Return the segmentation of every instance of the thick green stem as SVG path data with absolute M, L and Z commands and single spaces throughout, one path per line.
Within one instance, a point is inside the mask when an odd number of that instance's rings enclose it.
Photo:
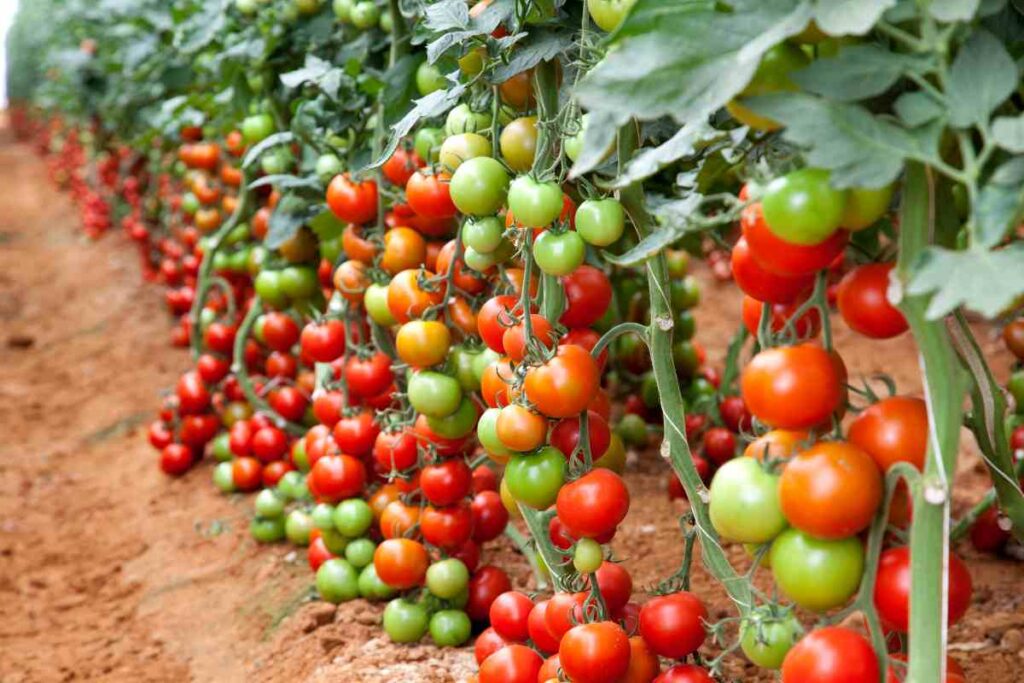
M 703 565 L 723 585 L 743 617 L 753 606 L 753 596 L 749 583 L 737 574 L 728 559 L 711 524 L 707 505 L 708 493 L 695 467 L 685 432 L 685 409 L 672 354 L 672 329 L 674 320 L 668 286 L 670 279 L 666 258 L 662 252 L 646 261 L 651 321 L 647 337 L 664 418 L 665 438 L 662 447 L 662 455 L 667 457 L 686 491 L 700 543 Z M 651 232 L 654 224 L 644 205 L 643 185 L 638 182 L 620 190 L 620 200 L 642 239 Z M 618 131 L 618 152 L 620 166 L 627 162 L 639 143 L 637 126 L 631 122 Z
M 914 513 L 910 536 L 912 584 L 910 602 L 910 632 L 914 634 L 910 642 L 908 681 L 928 683 L 944 680 L 946 667 L 948 571 L 950 501 L 962 416 L 962 399 L 965 386 L 958 361 L 947 330 L 942 321 L 927 320 L 926 297 L 902 295 L 898 306 L 906 317 L 918 347 L 929 420 L 929 442 L 924 472 L 919 484 L 912 487 Z M 925 247 L 932 242 L 935 228 L 935 184 L 931 169 L 912 161 L 908 166 L 903 192 L 900 224 L 898 274 L 904 287 L 909 280 L 914 262 Z
M 249 209 L 251 191 L 247 188 L 250 181 L 249 171 L 243 168 L 237 204 L 231 216 L 213 235 L 208 247 L 204 252 L 197 277 L 193 304 L 189 314 L 191 323 L 190 345 L 194 361 L 200 355 L 202 348 L 201 314 L 212 283 L 214 257 L 229 235 Z

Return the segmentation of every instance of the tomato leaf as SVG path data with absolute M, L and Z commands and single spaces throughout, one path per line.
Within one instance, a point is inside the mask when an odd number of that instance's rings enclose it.
M 978 246 L 987 247 L 993 246 L 1001 241 L 1020 216 L 1024 194 L 1024 157 L 1017 157 L 1005 163 L 996 170 L 986 184 L 979 192 L 977 200 L 972 208 L 976 231 L 975 240 Z
M 993 120 L 991 128 L 992 139 L 1000 146 L 1008 151 L 1018 153 L 1024 152 L 1024 114 L 1014 117 L 998 117 Z
M 381 166 L 394 152 L 402 137 L 408 134 L 417 123 L 424 119 L 439 116 L 448 111 L 459 99 L 467 87 L 463 84 L 457 84 L 446 90 L 435 91 L 415 101 L 413 108 L 400 119 L 392 128 L 391 136 L 379 155 L 361 170 L 364 171 Z
M 970 21 L 974 17 L 978 10 L 980 4 L 980 0 L 933 0 L 928 6 L 928 10 L 932 17 L 943 22 Z
M 470 20 L 468 5 L 461 0 L 441 0 L 425 6 L 423 17 L 425 27 L 435 32 L 442 32 L 465 29 L 469 26 Z
M 977 28 L 960 49 L 950 69 L 946 94 L 949 102 L 950 122 L 953 126 L 961 128 L 985 124 L 994 109 L 1015 91 L 1019 75 L 1017 66 L 1002 44 L 990 32 Z
M 818 27 L 824 32 L 832 36 L 851 35 L 864 35 L 876 24 L 886 10 L 896 5 L 897 0 L 818 0 L 814 12 L 814 19 Z
M 614 150 L 618 128 L 616 118 L 613 114 L 603 111 L 595 111 L 588 114 L 587 123 L 584 134 L 582 151 L 570 171 L 570 178 L 577 178 L 601 165 L 607 159 Z
M 242 162 L 243 167 L 251 166 L 264 152 L 274 147 L 292 142 L 294 139 L 294 134 L 290 131 L 284 131 L 272 134 L 249 149 L 245 155 Z
M 615 188 L 622 188 L 655 174 L 666 166 L 683 158 L 694 154 L 698 148 L 698 144 L 722 134 L 704 122 L 685 124 L 667 141 L 656 147 L 644 148 L 627 163 L 625 168 L 611 186 Z
M 323 203 L 312 202 L 292 193 L 285 193 L 279 201 L 270 217 L 267 235 L 263 243 L 270 249 L 275 249 L 293 237 L 303 225 L 323 211 L 324 207 Z
M 914 272 L 906 292 L 911 295 L 932 295 L 926 314 L 929 319 L 938 319 L 962 305 L 987 317 L 994 317 L 1011 305 L 1016 298 L 1024 293 L 1024 243 L 1017 242 L 1003 249 L 990 250 L 975 247 L 960 252 L 932 246 L 923 252 L 914 267 Z
M 532 68 L 541 62 L 553 59 L 563 52 L 567 50 L 572 43 L 572 37 L 570 33 L 563 31 L 538 30 L 530 32 L 529 36 L 519 42 L 518 46 L 507 63 L 497 67 L 489 75 L 489 81 L 493 83 L 500 83 L 517 74 Z
M 930 95 L 923 92 L 908 92 L 899 96 L 894 103 L 894 108 L 901 121 L 909 127 L 916 127 L 934 120 L 944 115 L 945 110 L 942 104 L 938 102 Z
M 889 89 L 904 73 L 925 71 L 928 66 L 927 62 L 914 56 L 895 53 L 873 44 L 846 46 L 834 57 L 815 60 L 806 68 L 795 73 L 792 79 L 805 89 L 834 100 L 851 102 L 879 95 Z
M 607 251 L 602 252 L 603 257 L 610 263 L 623 266 L 632 266 L 641 263 L 654 256 L 687 233 L 695 230 L 695 225 L 690 219 L 701 203 L 702 198 L 699 194 L 693 193 L 681 199 L 656 203 L 652 210 L 652 214 L 662 226 L 647 236 L 621 255 L 614 255 Z
M 638 0 L 625 22 L 611 38 L 615 47 L 579 84 L 575 94 L 586 110 L 610 112 L 620 125 L 631 118 L 647 120 L 669 115 L 681 123 L 700 119 L 723 106 L 746 86 L 754 74 L 762 56 L 769 48 L 804 29 L 811 17 L 811 3 L 800 0 L 731 0 L 727 11 L 716 11 L 713 4 L 691 0 Z
M 248 189 L 254 189 L 265 186 L 272 185 L 280 189 L 304 188 L 321 192 L 324 190 L 323 185 L 315 176 L 299 176 L 288 174 L 273 174 L 263 176 L 255 180 L 248 185 Z
M 902 168 L 905 157 L 927 160 L 931 157 L 930 145 L 891 121 L 873 115 L 861 106 L 827 101 L 810 95 L 798 93 L 785 93 L 747 99 L 745 103 L 759 113 L 786 124 L 783 137 L 794 144 L 807 149 L 806 158 L 810 165 L 832 170 L 832 184 L 838 187 L 881 187 L 895 180 Z

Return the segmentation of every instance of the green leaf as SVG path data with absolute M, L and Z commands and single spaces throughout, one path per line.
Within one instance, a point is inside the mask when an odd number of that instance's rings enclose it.
M 1018 153 L 1024 152 L 1024 114 L 1014 117 L 998 117 L 993 120 L 991 128 L 992 139 L 1000 146 L 1008 151 Z
M 437 33 L 467 28 L 470 22 L 468 6 L 463 0 L 441 0 L 428 5 L 425 9 L 423 17 L 425 27 Z
M 314 84 L 331 99 L 337 99 L 339 91 L 343 83 L 351 83 L 352 79 L 347 75 L 343 69 L 311 54 L 306 56 L 304 67 L 299 69 L 281 74 L 280 79 L 283 85 L 288 88 L 296 88 L 308 83 Z
M 990 32 L 977 28 L 960 49 L 950 69 L 946 94 L 949 102 L 950 122 L 955 127 L 964 128 L 974 125 L 982 125 L 986 123 L 992 111 L 1014 92 L 1018 79 L 1018 71 L 1015 63 L 1002 44 Z
M 894 181 L 901 171 L 905 158 L 928 159 L 931 155 L 928 146 L 904 129 L 890 121 L 873 115 L 861 106 L 832 102 L 802 93 L 783 93 L 747 99 L 746 104 L 759 113 L 786 124 L 783 137 L 794 144 L 807 149 L 806 160 L 810 165 L 831 170 L 833 186 L 840 187 L 881 187 Z
M 975 244 L 981 247 L 990 247 L 1000 242 L 1019 219 L 1024 201 L 1024 157 L 1017 157 L 1001 165 L 992 175 L 979 192 L 977 200 L 972 208 L 975 227 Z
M 901 121 L 909 127 L 916 127 L 937 119 L 945 113 L 943 106 L 930 95 L 923 92 L 908 92 L 899 96 L 894 104 L 894 108 Z
M 626 165 L 622 173 L 615 180 L 612 187 L 622 188 L 655 174 L 664 167 L 696 152 L 699 145 L 697 144 L 721 134 L 703 121 L 684 125 L 668 140 L 657 147 L 641 149 Z
M 641 263 L 654 256 L 690 231 L 691 224 L 689 219 L 701 203 L 701 195 L 693 193 L 681 199 L 661 202 L 653 208 L 652 214 L 662 225 L 620 256 L 603 251 L 604 258 L 611 263 L 623 266 L 633 266 Z
M 864 35 L 876 24 L 886 10 L 896 5 L 896 0 L 817 0 L 814 15 L 815 22 L 822 31 L 832 36 L 853 35 Z
M 303 225 L 322 211 L 323 207 L 322 203 L 311 202 L 294 194 L 286 193 L 281 198 L 270 217 L 267 235 L 263 243 L 270 249 L 276 249 L 294 236 Z
M 435 91 L 415 101 L 412 109 L 407 113 L 394 125 L 389 139 L 380 154 L 361 170 L 364 171 L 378 167 L 384 163 L 394 152 L 401 139 L 410 132 L 415 125 L 421 120 L 438 116 L 448 111 L 459 99 L 467 87 L 463 84 L 457 84 L 446 90 Z
M 415 75 L 421 60 L 416 55 L 408 54 L 401 58 L 385 72 L 383 94 L 384 120 L 389 123 L 397 118 L 402 114 L 407 103 L 411 101 L 417 94 Z
M 253 163 L 266 151 L 274 147 L 294 141 L 294 134 L 290 131 L 282 131 L 269 136 L 249 149 L 243 159 L 242 164 L 243 167 L 249 167 Z
M 932 17 L 942 22 L 946 22 L 969 21 L 973 19 L 978 10 L 980 4 L 980 0 L 932 0 L 928 6 L 928 10 Z
M 583 149 L 570 171 L 569 177 L 573 179 L 577 178 L 601 165 L 610 156 L 610 151 L 615 145 L 618 127 L 615 117 L 610 112 L 596 111 L 588 114 L 583 143 Z
M 280 189 L 285 189 L 302 188 L 323 192 L 323 186 L 317 178 L 309 176 L 298 176 L 290 174 L 274 174 L 260 177 L 248 185 L 248 189 L 254 189 L 268 185 L 275 186 Z
M 891 52 L 875 44 L 845 46 L 835 57 L 815 60 L 806 68 L 795 73 L 792 79 L 805 89 L 834 100 L 851 102 L 879 95 L 887 90 L 905 73 L 925 71 L 928 62 L 918 57 Z
M 488 80 L 493 83 L 500 83 L 517 74 L 532 68 L 541 62 L 553 59 L 563 52 L 567 50 L 572 43 L 572 34 L 562 31 L 551 31 L 539 29 L 531 32 L 526 39 L 521 41 L 508 62 L 494 69 L 489 75 Z
M 329 209 L 323 211 L 311 219 L 308 224 L 315 234 L 322 240 L 328 240 L 333 239 L 341 235 L 347 224 L 338 219 Z
M 746 86 L 752 77 L 765 51 L 805 28 L 811 17 L 811 4 L 806 0 L 731 0 L 728 11 L 716 11 L 710 3 L 684 0 L 638 0 L 626 21 L 612 38 L 614 47 L 579 84 L 575 96 L 589 112 L 607 111 L 621 124 L 633 117 L 646 121 L 668 115 L 680 122 L 698 120 L 723 106 Z
M 953 251 L 937 247 L 930 247 L 922 253 L 915 265 L 906 292 L 911 295 L 932 295 L 926 314 L 929 319 L 938 319 L 962 305 L 989 318 L 995 317 L 1011 305 L 1024 291 L 1024 243 L 1017 242 L 1003 249 L 991 251 L 975 247 L 964 251 Z

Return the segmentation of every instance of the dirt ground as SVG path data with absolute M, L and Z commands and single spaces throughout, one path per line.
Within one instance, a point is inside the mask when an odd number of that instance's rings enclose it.
M 312 579 L 303 554 L 284 547 L 257 547 L 246 530 L 250 501 L 242 496 L 223 497 L 209 484 L 210 466 L 200 466 L 178 481 L 160 474 L 143 428 L 158 408 L 161 393 L 189 363 L 185 353 L 169 346 L 170 321 L 164 314 L 160 288 L 142 284 L 134 248 L 116 233 L 92 244 L 81 236 L 74 207 L 48 185 L 43 164 L 28 148 L 0 139 L 0 683 L 88 680 L 119 681 L 308 681 L 379 682 L 458 681 L 472 671 L 472 649 L 440 651 L 430 646 L 398 647 L 389 644 L 378 627 L 380 608 L 359 600 L 337 608 L 311 600 Z M 972 682 L 1024 681 L 1024 567 L 1012 560 L 978 556 L 965 548 L 975 582 L 974 607 L 951 632 L 953 655 L 963 664 Z M 680 552 L 675 520 L 685 504 L 669 502 L 664 494 L 665 466 L 653 451 L 631 458 L 630 486 L 635 504 L 614 545 L 640 587 L 649 586 L 677 566 Z M 853 375 L 886 371 L 909 393 L 919 389 L 917 361 L 909 338 L 870 344 L 839 328 L 835 339 Z M 725 345 L 739 318 L 736 288 L 708 281 L 698 313 L 698 338 L 713 354 Z M 956 496 L 958 509 L 979 498 L 985 484 L 984 473 L 967 443 Z M 698 569 L 693 589 L 711 603 L 713 616 L 729 616 L 723 593 Z M 510 568 L 521 587 L 529 581 L 526 564 L 503 544 L 483 556 Z M 728 671 L 737 681 L 768 680 L 736 658 Z M 1006 366 L 1005 353 L 988 337 L 985 347 Z

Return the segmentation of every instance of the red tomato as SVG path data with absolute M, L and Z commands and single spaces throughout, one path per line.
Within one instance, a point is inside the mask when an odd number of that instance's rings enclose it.
M 664 672 L 655 679 L 653 683 L 715 683 L 715 681 L 708 672 L 704 669 L 694 665 L 684 664 L 677 664 Z
M 468 588 L 469 598 L 465 610 L 473 621 L 482 622 L 487 620 L 492 602 L 501 594 L 511 590 L 511 582 L 505 572 L 498 568 L 490 565 L 485 565 L 477 570 L 470 579 Z
M 392 538 L 384 541 L 378 545 L 374 553 L 374 567 L 380 579 L 389 586 L 401 590 L 409 589 L 421 584 L 424 580 L 429 563 L 429 556 L 425 547 L 419 542 L 404 538 Z
M 559 450 L 568 458 L 576 449 L 580 441 L 580 417 L 561 419 L 551 431 L 548 439 L 550 444 Z M 593 410 L 588 410 L 588 431 L 591 454 L 595 460 L 601 457 L 607 451 L 611 441 L 611 431 L 606 420 Z
M 335 441 L 343 452 L 360 458 L 369 454 L 374 448 L 380 429 L 375 420 L 375 411 L 365 409 L 354 414 L 343 417 L 335 424 L 332 434 Z
M 348 455 L 327 455 L 317 460 L 312 467 L 310 474 L 310 490 L 317 497 L 330 502 L 335 502 L 355 496 L 361 493 L 366 482 L 366 472 L 363 463 L 356 458 Z
M 651 650 L 658 655 L 674 659 L 680 659 L 696 651 L 704 642 L 706 635 L 704 623 L 708 618 L 708 612 L 701 600 L 691 593 L 684 591 L 656 597 L 645 603 L 641 609 L 639 619 L 639 633 Z
M 528 620 L 528 631 L 530 640 L 543 652 L 548 653 L 557 652 L 559 644 L 559 639 L 552 635 L 547 625 L 546 615 L 550 600 L 543 600 L 536 603 L 529 615 Z
M 173 476 L 179 476 L 185 473 L 191 466 L 193 462 L 193 455 L 191 449 L 184 445 L 171 443 L 164 447 L 160 454 L 159 464 L 162 471 L 167 474 Z
M 847 273 L 840 282 L 837 291 L 837 303 L 839 311 L 847 325 L 854 330 L 870 338 L 881 339 L 891 338 L 900 334 L 908 329 L 908 324 L 902 313 L 888 301 L 887 292 L 893 263 L 874 263 L 860 266 Z
M 451 459 L 438 463 L 425 466 L 421 469 L 420 486 L 424 497 L 431 505 L 440 506 L 452 505 L 463 499 L 469 494 L 472 482 L 472 472 L 467 464 L 461 459 Z
M 896 396 L 883 399 L 873 404 L 858 415 L 850 425 L 849 440 L 871 455 L 883 472 L 897 462 L 910 462 L 920 471 L 924 468 L 928 439 L 928 424 L 927 407 L 924 401 L 918 398 Z
M 323 563 L 335 556 L 326 547 L 325 543 L 321 537 L 317 536 L 316 538 L 311 540 L 307 550 L 307 560 L 312 571 L 316 572 Z
M 529 637 L 528 621 L 529 615 L 534 606 L 533 600 L 523 593 L 516 591 L 508 591 L 497 596 L 491 604 L 489 610 L 489 618 L 492 628 L 503 638 L 510 641 L 525 642 Z
M 794 320 L 791 326 L 797 339 L 813 339 L 819 335 L 821 328 L 821 317 L 817 307 L 810 307 L 798 319 Z M 802 304 L 802 298 L 789 303 L 770 304 L 771 308 L 770 330 L 774 333 L 780 333 Z M 742 317 L 745 327 L 752 336 L 757 336 L 763 304 L 762 302 L 745 295 L 743 299 L 742 310 Z
M 208 390 L 198 373 L 193 370 L 182 375 L 179 379 L 176 386 L 176 395 L 178 399 L 178 412 L 182 415 L 198 414 L 207 410 L 210 405 L 211 398 Z
M 408 180 L 406 186 L 406 196 L 409 206 L 418 214 L 427 218 L 434 218 L 441 219 L 453 217 L 458 213 L 449 193 L 449 184 L 450 176 L 445 173 L 429 175 L 418 169 Z
M 425 541 L 434 546 L 447 550 L 455 550 L 471 539 L 473 528 L 473 514 L 470 507 L 466 502 L 461 504 L 437 508 L 427 505 L 422 511 L 420 521 L 420 530 Z
M 239 490 L 245 492 L 253 491 L 260 487 L 262 483 L 262 467 L 257 459 L 249 457 L 237 457 L 232 462 L 232 479 L 235 486 Z
M 751 428 L 752 417 L 741 397 L 737 396 L 726 396 L 721 401 L 719 405 L 719 411 L 726 428 L 736 433 L 745 432 L 749 432 Z
M 472 500 L 471 507 L 473 514 L 473 540 L 479 543 L 483 543 L 496 538 L 505 530 L 509 519 L 509 514 L 502 501 L 499 493 L 492 490 L 478 492 Z
M 563 671 L 570 680 L 581 683 L 617 683 L 629 667 L 630 648 L 629 640 L 624 630 L 615 622 L 605 621 L 602 622 L 579 624 L 568 631 L 562 639 L 559 648 L 559 658 Z
M 477 315 L 477 324 L 480 337 L 487 346 L 498 353 L 504 353 L 504 339 L 505 331 L 515 324 L 514 317 L 520 313 L 517 309 L 519 302 L 517 297 L 510 295 L 498 295 L 485 302 L 481 307 Z
M 516 362 L 522 361 L 527 352 L 524 322 L 520 322 L 504 330 L 502 341 L 502 346 L 506 355 Z M 549 349 L 553 347 L 555 342 L 551 325 L 542 315 L 535 313 L 530 313 L 532 337 L 545 348 Z
M 745 238 L 740 237 L 732 251 L 731 264 L 733 277 L 740 289 L 747 295 L 759 301 L 775 303 L 790 303 L 796 299 L 813 285 L 813 275 L 795 276 L 778 275 L 763 268 L 754 258 Z
M 725 427 L 711 427 L 705 432 L 703 440 L 704 450 L 705 455 L 710 459 L 712 463 L 719 466 L 731 459 L 736 455 L 736 440 L 734 434 Z
M 394 470 L 399 472 L 407 470 L 416 464 L 418 459 L 417 438 L 409 431 L 387 432 L 382 431 L 376 437 L 373 450 L 373 456 L 378 472 L 386 474 Z
M 884 551 L 880 557 L 874 595 L 874 601 L 884 625 L 891 630 L 906 632 L 909 626 L 909 604 L 911 581 L 910 548 L 906 547 L 899 547 Z M 973 583 L 968 569 L 958 557 L 952 553 L 948 555 L 949 563 L 948 612 L 947 619 L 950 626 L 958 621 L 969 607 L 973 590 Z
M 345 349 L 345 335 L 344 324 L 338 320 L 330 320 L 323 323 L 310 322 L 303 329 L 301 335 L 302 354 L 316 362 L 322 362 L 329 363 L 341 357 Z
M 604 560 L 596 572 L 598 586 L 608 611 L 615 615 L 626 606 L 632 594 L 633 583 L 629 572 L 620 564 Z
M 413 151 L 400 146 L 382 166 L 382 172 L 390 182 L 400 187 L 404 187 L 416 170 L 424 165 L 423 160 Z
M 524 645 L 513 644 L 505 647 L 490 655 L 480 667 L 479 676 L 479 683 L 536 683 L 538 674 L 543 664 L 543 659 L 536 651 Z
M 583 606 L 588 594 L 584 592 L 577 593 L 555 593 L 549 601 L 544 613 L 544 620 L 549 633 L 555 641 L 560 642 L 562 638 L 575 624 L 583 621 Z
M 843 252 L 849 237 L 848 231 L 838 230 L 823 242 L 815 245 L 799 245 L 788 242 L 775 235 L 769 228 L 764 219 L 760 202 L 746 206 L 741 214 L 741 227 L 752 256 L 763 269 L 776 274 L 790 277 L 808 275 L 829 266 L 836 257 Z
M 474 645 L 474 656 L 478 666 L 492 654 L 509 644 L 493 627 L 487 627 L 477 638 Z
M 558 516 L 568 532 L 576 538 L 594 538 L 601 537 L 613 532 L 629 510 L 629 492 L 620 476 L 608 469 L 599 468 L 591 471 L 574 481 L 563 486 L 558 493 L 556 504 Z
M 340 219 L 345 222 L 358 224 L 365 223 L 377 217 L 378 208 L 378 194 L 376 182 L 372 180 L 366 180 L 359 182 L 353 182 L 347 174 L 343 174 L 334 177 L 328 185 L 326 196 L 327 203 L 332 212 Z
M 741 394 L 751 413 L 765 423 L 773 427 L 792 430 L 812 428 L 823 423 L 839 408 L 843 395 L 843 381 L 837 363 L 829 353 L 815 345 L 806 343 L 788 347 L 778 347 L 763 350 L 752 359 L 741 375 Z
M 362 359 L 357 355 L 350 356 L 345 365 L 344 374 L 348 388 L 356 397 L 366 397 L 375 396 L 387 390 L 394 378 L 391 368 L 392 361 L 388 355 L 379 351 L 370 356 Z
M 1000 513 L 997 507 L 991 507 L 981 514 L 972 525 L 970 532 L 970 539 L 972 544 L 978 551 L 992 553 L 999 552 L 1006 544 L 1010 537 L 1010 531 L 1000 526 Z
M 878 681 L 880 677 L 878 663 L 871 644 L 860 634 L 842 627 L 827 627 L 815 630 L 800 640 L 787 654 L 782 665 L 782 678 L 787 683 L 865 683 Z
M 610 305 L 612 298 L 612 287 L 607 275 L 599 269 L 586 264 L 580 266 L 570 274 L 561 279 L 566 299 L 566 308 L 560 319 L 561 324 L 569 328 L 588 327 L 602 317 Z

